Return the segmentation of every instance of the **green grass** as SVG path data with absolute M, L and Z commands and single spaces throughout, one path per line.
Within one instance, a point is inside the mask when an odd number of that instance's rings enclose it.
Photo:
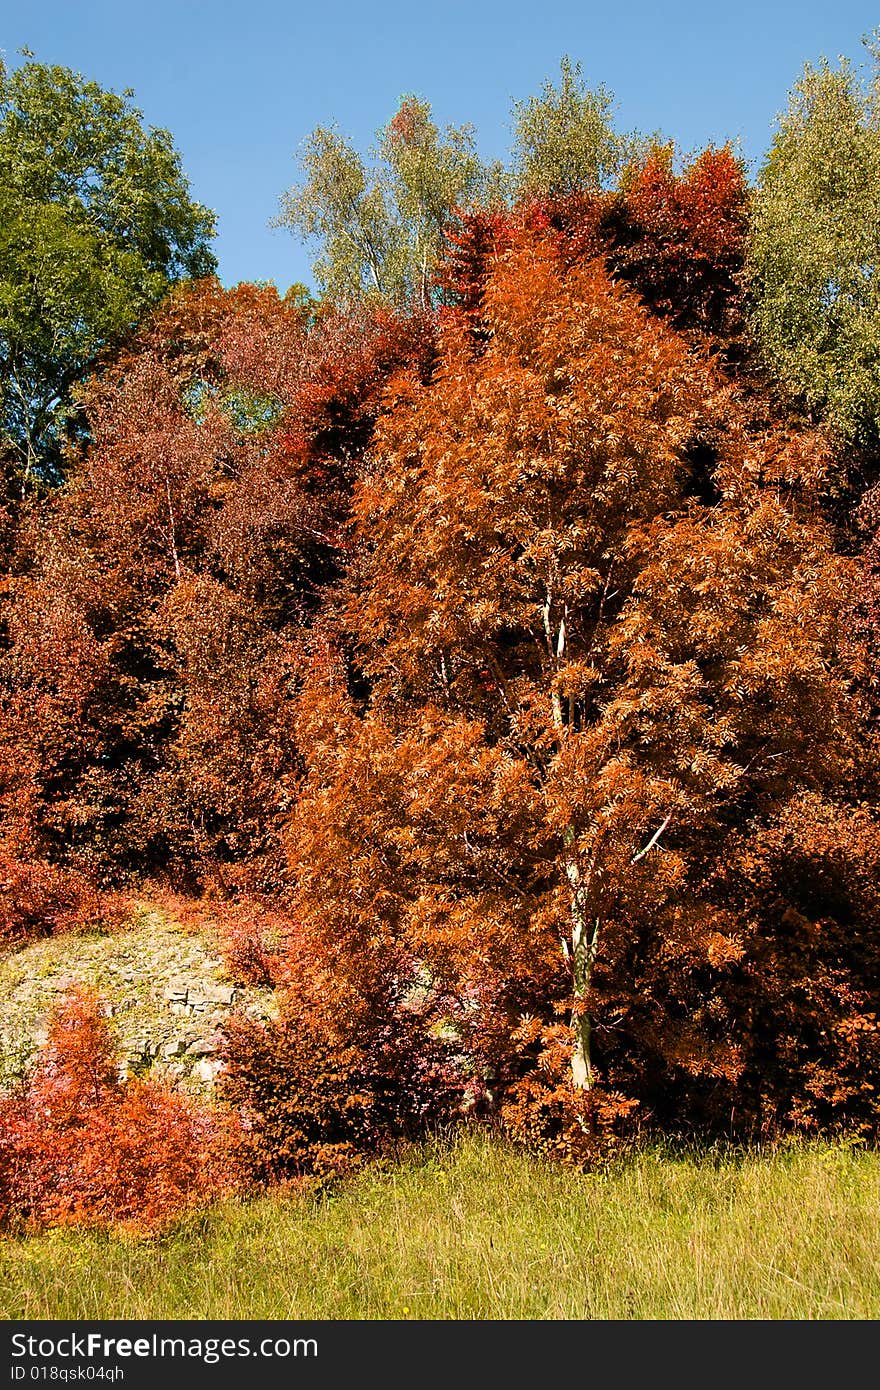
M 5 1318 L 256 1318 L 627 1319 L 722 1318 L 867 1319 L 880 1317 L 880 1155 L 842 1146 L 806 1146 L 772 1154 L 679 1156 L 649 1149 L 601 1174 L 579 1175 L 518 1153 L 478 1133 L 447 1149 L 440 1144 L 414 1153 L 396 1165 L 363 1173 L 327 1195 L 271 1195 L 249 1203 L 225 1203 L 153 1241 L 66 1231 L 4 1243 L 0 1251 L 0 1310 Z

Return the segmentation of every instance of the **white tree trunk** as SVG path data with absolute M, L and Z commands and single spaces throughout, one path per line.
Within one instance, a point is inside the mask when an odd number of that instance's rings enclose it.
M 585 1006 L 598 945 L 599 919 L 590 922 L 585 911 L 585 886 L 576 859 L 571 854 L 566 863 L 566 871 L 571 890 L 571 934 L 570 957 L 573 981 L 574 1007 L 572 1011 L 571 1024 L 575 1039 L 571 1062 L 572 1085 L 578 1090 L 589 1090 L 593 1083 L 591 1048 L 591 1018 Z M 574 827 L 568 827 L 565 838 L 567 846 L 572 846 L 574 841 Z

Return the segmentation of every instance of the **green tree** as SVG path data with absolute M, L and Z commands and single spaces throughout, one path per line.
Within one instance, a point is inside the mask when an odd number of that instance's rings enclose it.
M 514 104 L 514 137 L 513 168 L 516 191 L 522 197 L 562 196 L 582 190 L 595 190 L 606 184 L 618 170 L 625 155 L 627 142 L 613 131 L 610 122 L 613 98 L 603 85 L 591 90 L 585 85 L 580 64 L 566 56 L 561 60 L 559 85 L 546 81 L 539 95 Z
M 385 296 L 391 292 L 390 266 L 394 263 L 398 240 L 384 193 L 355 149 L 334 129 L 317 126 L 305 142 L 300 160 L 306 179 L 282 196 L 278 225 L 285 225 L 305 240 L 314 239 L 321 243 L 321 250 L 313 268 L 318 284 L 329 297 L 342 301 L 357 300 L 373 294 Z
M 131 92 L 116 95 L 66 68 L 40 64 L 30 59 L 14 72 L 0 64 L 0 399 L 3 453 L 24 487 L 34 480 L 52 481 L 60 475 L 64 442 L 83 430 L 75 409 L 76 389 L 107 346 L 119 340 L 176 279 L 209 275 L 217 266 L 209 246 L 214 228 L 214 214 L 190 199 L 188 184 L 168 131 L 143 127 L 141 112 L 131 104 Z
M 829 420 L 842 439 L 869 444 L 876 441 L 880 425 L 880 110 L 877 69 L 870 84 L 861 81 L 857 72 L 845 61 L 835 68 L 824 60 L 816 68 L 808 65 L 793 91 L 761 173 L 752 211 L 749 269 L 753 329 L 766 361 L 786 386 Z
M 432 120 L 430 104 L 411 96 L 404 98 L 395 116 L 379 134 L 373 160 L 368 164 L 335 128 L 317 127 L 307 139 L 301 157 L 304 181 L 283 195 L 279 221 L 304 239 L 316 239 L 322 246 L 314 268 L 320 287 L 331 298 L 344 304 L 376 296 L 402 305 L 428 308 L 432 295 L 432 279 L 446 222 L 453 209 L 479 197 L 491 176 L 477 157 L 472 127 L 449 128 L 442 134 Z

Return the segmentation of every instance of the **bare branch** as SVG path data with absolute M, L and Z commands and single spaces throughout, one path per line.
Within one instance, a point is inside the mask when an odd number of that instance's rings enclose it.
M 633 865 L 645 856 L 657 842 L 669 824 L 672 818 L 672 812 L 670 812 L 646 845 L 637 853 L 631 859 L 630 864 Z

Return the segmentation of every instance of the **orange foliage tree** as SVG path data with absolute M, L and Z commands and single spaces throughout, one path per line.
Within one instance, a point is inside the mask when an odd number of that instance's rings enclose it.
M 288 831 L 296 916 L 334 965 L 334 978 L 353 989 L 389 958 L 410 992 L 428 991 L 479 1075 L 495 1077 L 514 1127 L 562 1150 L 590 1149 L 595 1127 L 628 1113 L 634 1100 L 680 1124 L 692 1109 L 742 1130 L 870 1116 L 878 1065 L 874 925 L 839 958 L 840 902 L 805 885 L 854 823 L 872 865 L 880 843 L 871 813 L 846 802 L 857 757 L 860 713 L 838 650 L 840 594 L 852 577 L 815 505 L 829 462 L 821 438 L 762 425 L 700 357 L 610 278 L 600 261 L 565 263 L 550 236 L 524 228 L 495 260 L 481 295 L 485 340 L 475 349 L 467 312 L 448 316 L 432 381 L 398 377 L 373 447 L 373 469 L 356 487 L 353 530 L 358 552 L 340 594 L 337 619 L 353 665 L 346 678 L 318 651 L 298 710 L 308 774 Z M 817 954 L 809 1004 L 792 1002 L 808 952 L 804 931 Z M 811 1014 L 810 1061 L 794 1041 L 798 1009 Z M 859 1034 L 858 1063 L 847 1036 Z

